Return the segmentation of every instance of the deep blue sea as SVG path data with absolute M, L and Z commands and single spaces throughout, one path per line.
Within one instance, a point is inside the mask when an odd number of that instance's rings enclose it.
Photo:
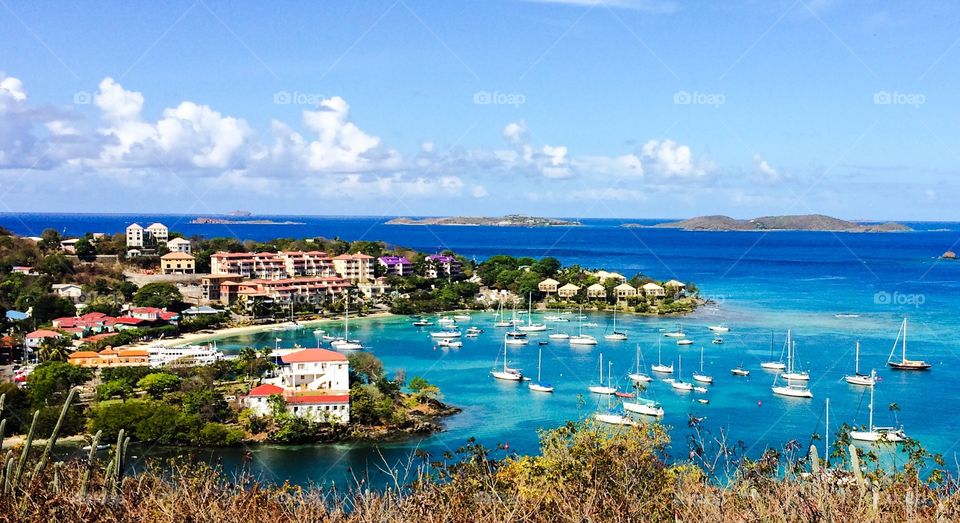
M 488 374 L 502 346 L 490 313 L 477 313 L 469 323 L 486 329 L 478 339 L 465 339 L 462 349 L 437 350 L 426 332 L 415 329 L 405 317 L 351 322 L 351 333 L 364 340 L 391 371 L 403 368 L 409 377 L 421 375 L 440 386 L 447 401 L 465 410 L 447 421 L 448 430 L 424 439 L 385 445 L 322 445 L 254 448 L 247 467 L 269 480 L 320 483 L 368 476 L 373 485 L 384 481 L 380 468 L 405 463 L 413 447 L 437 454 L 463 445 L 470 436 L 487 445 L 506 444 L 515 452 L 535 451 L 538 431 L 607 408 L 607 399 L 590 395 L 586 388 L 597 380 L 599 352 L 613 364 L 613 377 L 625 388 L 639 343 L 647 367 L 656 360 L 658 340 L 662 342 L 662 358 L 677 363 L 682 356 L 684 376 L 699 365 L 700 347 L 704 348 L 705 369 L 716 378 L 707 395 L 677 393 L 664 382 L 653 382 L 646 395 L 662 403 L 674 438 L 673 453 L 685 457 L 688 415 L 704 417 L 708 429 L 745 443 L 751 456 L 795 439 L 806 445 L 813 433 L 824 429 L 824 401 L 830 398 L 832 423 L 866 424 L 869 396 L 843 382 L 843 374 L 853 372 L 855 342 L 861 340 L 861 370 L 876 368 L 882 380 L 876 389 L 876 423 L 904 425 L 906 432 L 951 461 L 957 448 L 956 425 L 960 368 L 957 305 L 960 301 L 960 261 L 941 261 L 937 257 L 960 242 L 960 223 L 908 223 L 916 232 L 881 234 L 813 232 L 690 232 L 668 229 L 627 229 L 618 226 L 625 222 L 654 223 L 658 220 L 583 220 L 583 227 L 532 228 L 391 226 L 381 217 L 267 217 L 303 221 L 306 225 L 190 225 L 191 216 L 36 214 L 0 214 L 0 225 L 20 234 L 37 235 L 47 227 L 73 234 L 122 231 L 128 223 L 160 221 L 185 235 L 224 236 L 261 240 L 277 237 L 335 237 L 384 241 L 424 251 L 448 249 L 479 260 L 494 254 L 558 257 L 563 263 L 697 283 L 702 293 L 717 303 L 681 320 L 693 346 L 679 347 L 659 330 L 675 328 L 677 319 L 625 317 L 618 321 L 619 330 L 628 330 L 629 341 L 612 342 L 601 339 L 611 320 L 604 314 L 590 317 L 600 325 L 587 330 L 601 338 L 598 346 L 584 350 L 557 341 L 543 347 L 543 379 L 557 386 L 554 395 L 534 395 L 523 385 L 495 382 Z M 761 370 L 758 364 L 770 357 L 771 331 L 778 356 L 788 327 L 797 343 L 798 366 L 810 370 L 814 399 L 785 399 L 771 394 L 774 375 Z M 904 316 L 909 318 L 909 356 L 935 364 L 928 373 L 895 373 L 884 366 Z M 269 345 L 278 333 L 286 344 L 316 345 L 312 331 L 268 332 L 220 341 L 222 349 Z M 535 373 L 538 345 L 510 349 L 510 364 Z M 230 468 L 240 466 L 245 450 L 235 449 L 205 453 Z M 707 326 L 723 322 L 731 328 L 722 345 L 713 344 Z M 749 378 L 734 378 L 728 371 L 741 363 L 752 371 Z M 887 408 L 894 401 L 901 408 L 896 414 Z M 709 405 L 696 402 L 696 397 L 709 397 Z

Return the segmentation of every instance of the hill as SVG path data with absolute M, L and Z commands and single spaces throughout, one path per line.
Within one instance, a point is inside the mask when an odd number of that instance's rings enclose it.
M 900 232 L 913 230 L 902 224 L 891 222 L 876 224 L 867 224 L 844 220 L 828 216 L 815 214 L 813 215 L 799 215 L 767 216 L 744 220 L 737 219 L 722 215 L 702 216 L 679 221 L 669 222 L 658 224 L 651 226 L 658 228 L 675 228 L 692 231 L 821 231 L 844 232 Z M 637 227 L 642 225 L 632 224 L 624 224 L 625 227 Z

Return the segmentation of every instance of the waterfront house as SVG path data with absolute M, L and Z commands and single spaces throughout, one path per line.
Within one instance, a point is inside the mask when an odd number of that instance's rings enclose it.
M 192 254 L 192 245 L 190 241 L 183 238 L 178 237 L 168 240 L 166 244 L 167 249 L 171 252 L 176 252 L 188 254 Z
M 458 259 L 453 255 L 435 254 L 437 255 L 431 255 L 426 258 L 426 272 L 425 276 L 428 278 L 451 277 L 459 276 L 462 272 L 462 265 Z
M 665 288 L 652 282 L 650 282 L 645 284 L 641 287 L 645 296 L 650 297 L 661 297 L 665 296 Z
M 685 293 L 686 286 L 684 283 L 674 279 L 672 279 L 664 283 L 664 287 L 673 291 L 675 295 L 679 296 L 683 296 Z
M 286 403 L 287 411 L 297 416 L 308 418 L 318 421 L 333 421 L 344 423 L 349 421 L 350 408 L 349 397 L 349 364 L 344 354 L 324 349 L 305 349 L 297 351 L 289 352 L 280 356 L 280 365 L 277 371 L 277 377 L 270 379 L 268 383 L 253 388 L 243 400 L 244 404 L 259 415 L 270 415 L 269 396 L 279 395 Z
M 180 318 L 178 313 L 168 311 L 154 307 L 131 307 L 128 312 L 128 317 L 149 322 L 167 322 L 172 324 L 176 324 Z M 124 318 L 118 318 L 119 321 Z
M 538 283 L 538 291 L 546 293 L 557 293 L 559 283 L 556 279 L 548 278 Z
M 579 293 L 580 287 L 572 283 L 567 283 L 559 288 L 557 291 L 558 297 L 568 299 L 574 297 Z
M 614 292 L 617 299 L 622 299 L 637 296 L 638 292 L 636 288 L 631 285 L 627 283 L 622 283 L 614 288 Z
M 607 294 L 606 289 L 604 286 L 598 283 L 595 283 L 587 287 L 587 297 L 591 299 L 605 299 Z
M 190 254 L 182 252 L 171 252 L 161 257 L 161 272 L 166 275 L 177 274 L 195 274 L 195 258 Z
M 406 257 L 398 256 L 383 256 L 378 259 L 378 264 L 383 267 L 386 275 L 405 277 L 413 274 L 413 265 Z

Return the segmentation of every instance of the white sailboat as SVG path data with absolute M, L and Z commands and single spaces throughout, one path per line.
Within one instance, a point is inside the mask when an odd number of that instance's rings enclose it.
M 491 373 L 494 378 L 506 381 L 521 381 L 523 378 L 522 373 L 519 369 L 515 369 L 508 367 L 507 360 L 507 354 L 506 337 L 505 340 L 503 354 L 503 366 L 501 371 L 495 366 Z
M 599 384 L 597 385 L 590 386 L 588 390 L 592 393 L 596 394 L 611 395 L 615 393 L 617 389 L 611 386 L 610 385 L 610 381 L 609 370 L 608 373 L 608 378 L 607 385 L 603 385 L 603 354 L 600 352 L 599 361 Z
M 694 342 L 692 340 L 686 339 L 681 339 L 677 341 L 677 345 L 683 346 L 692 345 Z
M 652 365 L 651 370 L 656 373 L 672 374 L 674 370 L 671 362 L 670 366 L 662 364 L 662 354 L 660 341 L 658 338 L 658 362 L 656 365 Z
M 494 323 L 494 327 L 503 328 L 512 326 L 512 323 L 509 321 L 505 321 L 503 317 L 503 303 L 504 302 L 500 301 L 498 306 L 498 310 L 495 316 L 496 322 Z
M 360 340 L 351 340 L 349 337 L 349 294 L 346 299 L 345 306 L 344 333 L 343 337 L 335 339 L 331 341 L 331 347 L 340 350 L 362 350 L 363 346 Z
M 730 329 L 726 326 L 724 324 L 720 324 L 720 325 L 713 326 L 709 326 L 708 329 L 713 332 L 718 333 L 724 333 L 729 332 Z
M 554 391 L 554 387 L 549 384 L 543 384 L 541 380 L 541 372 L 542 352 L 541 348 L 538 352 L 537 379 L 536 382 L 531 382 L 528 386 L 530 390 L 536 392 L 551 393 Z
M 862 374 L 859 369 L 859 363 L 860 343 L 857 339 L 855 353 L 855 374 L 845 376 L 845 380 L 848 384 L 862 386 L 873 387 L 876 383 L 875 375 L 872 371 L 870 375 Z
M 607 424 L 619 426 L 635 426 L 639 424 L 627 415 L 621 414 L 613 411 L 611 407 L 612 396 L 608 396 L 607 412 L 596 412 L 593 417 L 596 421 Z
M 682 356 L 678 356 L 678 378 L 670 383 L 672 388 L 682 391 L 689 391 L 693 390 L 693 385 L 690 383 L 682 381 Z
M 797 371 L 795 367 L 796 351 L 796 343 L 791 338 L 791 331 L 788 329 L 787 336 L 787 366 L 786 371 L 781 376 L 789 381 L 805 382 L 810 380 L 809 372 L 803 371 Z
M 891 427 L 873 427 L 874 401 L 874 393 L 875 387 L 870 387 L 869 420 L 867 431 L 851 431 L 849 434 L 851 439 L 859 441 L 886 443 L 894 443 L 902 441 L 907 437 L 902 429 Z M 875 371 L 871 371 L 871 377 L 875 379 Z
M 678 330 L 676 331 L 670 332 L 666 332 L 663 336 L 674 338 L 683 338 L 685 335 L 683 331 L 682 324 L 678 324 Z
M 462 336 L 462 332 L 457 329 L 453 328 L 454 329 L 446 329 L 438 331 L 434 331 L 430 333 L 430 337 L 441 339 L 450 339 L 459 338 Z
M 811 398 L 814 396 L 808 387 L 807 389 L 805 382 L 801 383 L 796 383 L 790 379 L 786 379 L 786 385 L 777 385 L 778 379 L 786 374 L 778 374 L 774 379 L 774 383 L 772 387 L 772 392 L 777 395 L 802 398 Z
M 635 371 L 628 375 L 629 379 L 637 383 L 647 383 L 652 381 L 651 377 L 643 372 L 642 373 L 641 360 L 640 362 L 641 356 L 639 345 L 637 343 L 636 350 L 636 356 Z
M 770 360 L 766 362 L 763 362 L 760 364 L 761 368 L 769 370 L 782 371 L 787 367 L 783 362 L 783 350 L 781 351 L 780 360 L 773 360 L 774 335 L 771 331 L 770 352 Z
M 888 359 L 888 365 L 895 370 L 929 370 L 932 365 L 922 360 L 911 360 L 907 359 L 906 354 L 907 320 L 905 317 Z M 898 362 L 892 358 L 897 347 L 897 342 L 901 340 L 902 336 L 901 357 Z
M 582 309 L 581 305 L 581 311 L 579 325 L 579 333 L 575 336 L 571 336 L 567 339 L 571 345 L 597 345 L 597 342 L 596 338 L 590 335 L 585 335 L 583 332 Z
M 692 376 L 693 380 L 701 383 L 712 384 L 713 380 L 712 376 L 705 374 L 703 369 L 704 361 L 704 350 L 701 346 L 700 365 L 700 369 L 699 373 L 693 373 Z
M 527 324 L 517 327 L 517 330 L 524 332 L 539 332 L 546 331 L 547 329 L 546 325 L 542 323 L 533 323 L 532 306 L 532 291 L 528 296 L 528 303 Z
M 635 401 L 622 403 L 625 411 L 648 416 L 661 417 L 664 415 L 664 409 L 659 403 L 653 400 L 641 398 L 638 397 Z
M 623 341 L 627 339 L 627 335 L 625 332 L 621 332 L 617 331 L 617 325 L 616 321 L 617 317 L 618 302 L 614 309 L 613 316 L 613 330 L 611 333 L 604 336 L 605 339 L 611 341 Z

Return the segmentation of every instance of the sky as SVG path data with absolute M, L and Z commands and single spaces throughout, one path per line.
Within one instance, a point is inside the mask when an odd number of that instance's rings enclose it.
M 214 214 L 239 209 L 261 214 L 371 215 L 497 215 L 509 213 L 571 217 L 667 218 L 720 213 L 741 218 L 764 215 L 822 213 L 849 219 L 954 220 L 960 161 L 960 5 L 933 1 L 750 0 L 722 2 L 665 0 L 399 0 L 259 2 L 209 0 L 156 2 L 0 0 L 0 212 L 120 212 Z

